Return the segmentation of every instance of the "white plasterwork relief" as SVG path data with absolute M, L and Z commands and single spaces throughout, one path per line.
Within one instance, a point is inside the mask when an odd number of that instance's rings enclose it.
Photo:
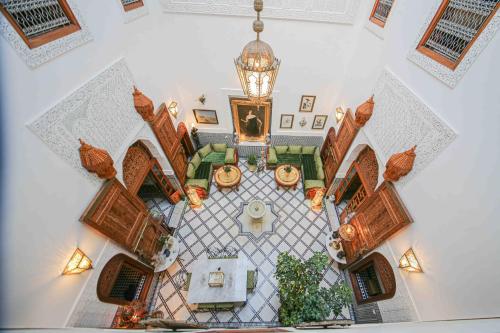
M 451 88 L 454 88 L 493 38 L 500 26 L 500 11 L 497 11 L 495 15 L 481 33 L 467 52 L 457 67 L 453 70 L 443 65 L 431 58 L 418 51 L 417 48 L 425 33 L 436 13 L 442 1 L 435 0 L 435 5 L 430 14 L 424 23 L 419 34 L 412 47 L 407 58 L 416 64 L 441 81 Z
M 32 122 L 27 125 L 45 144 L 59 156 L 86 177 L 95 182 L 99 179 L 82 167 L 79 154 L 79 138 L 94 146 L 107 150 L 115 161 L 129 138 L 144 122 L 135 110 L 133 102 L 133 81 L 132 76 L 124 60 L 121 59 L 106 69 Z
M 389 70 L 385 69 L 378 81 L 374 90 L 375 108 L 372 116 L 365 126 L 366 133 L 375 144 L 381 157 L 386 161 L 394 154 L 405 151 L 417 144 L 416 159 L 412 171 L 406 176 L 400 179 L 398 183 L 404 185 L 429 164 L 456 138 L 457 134 L 424 103 L 400 80 Z
M 269 18 L 299 20 L 334 23 L 351 24 L 353 23 L 359 8 L 360 0 L 297 0 L 293 1 L 271 0 L 267 0 L 264 4 L 263 18 Z M 195 1 L 189 0 L 159 0 L 165 12 L 206 14 L 217 15 L 244 16 L 249 16 L 254 17 L 255 13 L 252 0 L 202 0 Z
M 29 67 L 34 68 L 53 59 L 58 56 L 92 40 L 92 37 L 88 28 L 74 0 L 67 0 L 79 24 L 81 29 L 68 35 L 48 43 L 32 49 L 30 49 L 22 38 L 5 17 L 4 15 L 0 15 L 0 32 L 13 48 Z

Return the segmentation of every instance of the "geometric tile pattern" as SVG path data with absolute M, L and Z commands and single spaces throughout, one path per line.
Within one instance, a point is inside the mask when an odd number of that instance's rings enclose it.
M 162 196 L 163 195 L 159 195 L 156 197 L 152 197 L 147 200 L 146 201 L 146 205 L 149 211 L 153 209 L 158 210 L 163 213 L 165 217 L 165 221 L 171 220 L 170 219 L 172 214 L 175 206 L 171 204 L 171 203 L 167 201 L 166 197 Z
M 209 198 L 205 200 L 203 208 L 195 210 L 186 205 L 181 219 L 176 227 L 175 234 L 180 243 L 179 256 L 174 264 L 161 274 L 160 290 L 153 309 L 163 311 L 165 318 L 201 323 L 214 327 L 279 326 L 278 318 L 279 300 L 276 280 L 273 276 L 278 255 L 282 252 L 288 252 L 302 259 L 308 259 L 316 252 L 326 252 L 324 245 L 325 236 L 331 229 L 325 210 L 318 213 L 311 211 L 304 199 L 304 194 L 300 183 L 295 191 L 276 190 L 273 172 L 267 170 L 258 175 L 248 171 L 245 161 L 240 161 L 239 166 L 243 174 L 239 192 L 224 190 L 220 192 L 212 185 Z M 180 276 L 192 271 L 193 265 L 199 257 L 203 255 L 207 248 L 223 248 L 232 246 L 249 259 L 249 269 L 258 268 L 258 276 L 257 287 L 248 297 L 245 305 L 228 311 L 194 312 L 187 303 L 187 293 L 179 284 Z M 243 202 L 254 198 L 273 202 L 275 212 L 278 216 L 273 234 L 267 233 L 258 238 L 240 234 L 239 228 L 234 219 Z M 336 264 L 332 261 L 324 275 L 322 285 L 329 286 L 344 279 Z M 339 318 L 351 318 L 350 312 L 346 309 Z

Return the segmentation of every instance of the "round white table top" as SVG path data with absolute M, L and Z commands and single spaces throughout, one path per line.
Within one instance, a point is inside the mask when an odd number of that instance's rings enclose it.
M 161 272 L 165 270 L 173 264 L 177 258 L 179 254 L 179 244 L 178 240 L 174 237 L 173 240 L 173 244 L 170 250 L 170 253 L 168 257 L 164 254 L 165 249 L 167 249 L 167 244 L 165 244 L 161 250 L 157 254 L 159 262 L 155 267 L 154 272 L 156 273 Z
M 337 256 L 338 253 L 343 250 L 342 244 L 340 238 L 335 239 L 333 238 L 331 233 L 326 236 L 325 241 L 325 245 L 330 256 L 330 257 L 338 263 L 345 264 L 347 264 L 346 258 L 339 259 Z M 340 243 L 340 247 L 337 251 L 334 247 L 330 245 L 334 240 L 336 240 Z
M 253 200 L 248 203 L 247 208 L 247 213 L 251 218 L 256 220 L 261 219 L 265 216 L 266 212 L 266 205 L 263 201 L 259 200 Z

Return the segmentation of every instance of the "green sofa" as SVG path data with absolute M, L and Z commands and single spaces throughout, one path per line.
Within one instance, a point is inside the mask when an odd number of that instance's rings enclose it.
M 324 188 L 325 186 L 324 180 L 325 178 L 322 161 L 320 155 L 320 148 L 315 146 L 305 146 L 291 145 L 289 146 L 274 146 L 270 147 L 267 156 L 267 166 L 269 169 L 273 169 L 280 165 L 286 164 L 290 164 L 300 168 L 302 170 L 304 191 L 314 188 Z
M 237 165 L 238 161 L 238 155 L 236 149 L 227 147 L 227 144 L 207 144 L 196 152 L 189 163 L 187 170 L 187 177 L 186 186 L 191 186 L 203 188 L 208 194 L 212 180 L 212 173 L 214 168 L 220 167 L 226 164 L 232 164 Z

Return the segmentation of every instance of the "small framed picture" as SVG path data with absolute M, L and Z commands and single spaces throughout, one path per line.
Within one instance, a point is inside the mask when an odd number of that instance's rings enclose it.
M 312 129 L 324 129 L 328 116 L 326 115 L 316 115 L 313 122 Z
M 280 128 L 285 129 L 291 129 L 293 126 L 294 119 L 294 115 L 292 114 L 282 114 L 281 117 L 280 124 Z
M 202 124 L 219 124 L 216 110 L 193 109 L 193 112 L 196 119 L 197 123 Z
M 314 107 L 316 96 L 303 95 L 301 99 L 299 110 L 301 112 L 312 112 Z

